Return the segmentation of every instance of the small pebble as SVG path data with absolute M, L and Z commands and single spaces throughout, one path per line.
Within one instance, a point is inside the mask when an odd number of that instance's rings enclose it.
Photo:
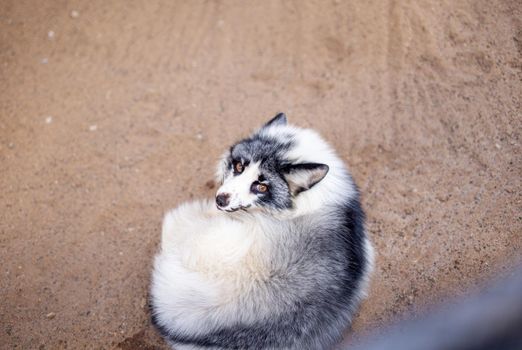
M 93 125 L 89 126 L 89 131 L 96 131 L 97 129 L 97 125 Z
M 51 312 L 47 314 L 46 317 L 46 318 L 51 319 L 55 318 L 56 314 L 53 312 Z
M 199 132 L 196 136 L 196 137 L 198 140 L 202 140 L 203 139 L 203 135 L 200 133 Z
M 50 40 L 54 39 L 55 35 L 55 32 L 53 30 L 49 30 L 47 34 L 49 39 L 52 39 Z
M 497 149 L 501 149 L 501 145 L 498 143 L 496 143 L 495 146 Z
M 13 149 L 14 148 L 14 144 L 15 143 L 11 142 L 8 144 L 8 148 Z
M 48 62 L 48 58 L 42 58 L 41 61 L 42 64 L 47 64 Z
M 47 124 L 51 124 L 53 120 L 53 117 L 52 116 L 48 116 L 47 118 L 46 116 L 45 123 Z
M 77 10 L 74 10 L 70 12 L 70 16 L 73 18 L 78 18 L 80 14 L 79 13 Z

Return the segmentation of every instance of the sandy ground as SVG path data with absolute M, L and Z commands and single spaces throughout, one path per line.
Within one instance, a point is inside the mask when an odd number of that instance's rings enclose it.
M 353 329 L 359 335 L 408 313 L 417 313 L 431 304 L 478 289 L 491 277 L 505 274 L 519 259 L 522 246 L 521 144 L 522 98 L 522 6 L 519 1 L 273 1 L 26 1 L 4 0 L 0 2 L 0 348 L 46 349 L 75 348 L 163 349 L 164 345 L 149 324 L 146 302 L 152 257 L 158 246 L 162 213 L 184 201 L 214 195 L 212 180 L 215 161 L 225 147 L 279 111 L 285 111 L 293 123 L 318 129 L 345 158 L 362 190 L 369 231 L 379 256 L 371 290 Z

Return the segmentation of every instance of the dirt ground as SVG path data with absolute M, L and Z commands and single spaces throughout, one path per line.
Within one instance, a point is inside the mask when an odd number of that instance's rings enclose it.
M 162 213 L 186 200 L 214 195 L 213 174 L 215 161 L 227 146 L 281 110 L 293 123 L 318 129 L 345 158 L 362 190 L 370 234 L 377 251 L 377 264 L 369 297 L 354 325 L 354 334 L 362 334 L 408 313 L 417 313 L 435 303 L 479 289 L 492 277 L 506 274 L 519 259 L 522 246 L 522 137 L 522 6 L 518 0 L 369 1 L 38 1 L 2 0 L 0 6 L 0 349 L 78 349 L 164 349 L 164 345 L 150 325 L 146 304 L 152 258 L 158 246 Z

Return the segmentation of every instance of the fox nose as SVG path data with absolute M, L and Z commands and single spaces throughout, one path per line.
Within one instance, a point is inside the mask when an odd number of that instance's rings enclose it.
M 219 207 L 226 207 L 229 203 L 230 194 L 226 193 L 221 193 L 216 196 L 216 202 Z

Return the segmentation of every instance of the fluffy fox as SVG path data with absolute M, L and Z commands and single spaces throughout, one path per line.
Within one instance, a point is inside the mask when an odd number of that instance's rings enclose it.
M 203 200 L 183 204 L 165 215 L 162 228 L 161 247 L 154 261 L 150 294 L 152 322 L 174 349 L 293 349 L 297 350 L 330 349 L 341 340 L 365 294 L 373 264 L 373 250 L 365 230 L 365 216 L 361 207 L 358 190 L 348 170 L 329 144 L 315 131 L 289 125 L 284 114 L 280 113 L 248 137 L 233 145 L 220 159 L 217 169 L 217 179 L 220 185 L 214 200 Z

